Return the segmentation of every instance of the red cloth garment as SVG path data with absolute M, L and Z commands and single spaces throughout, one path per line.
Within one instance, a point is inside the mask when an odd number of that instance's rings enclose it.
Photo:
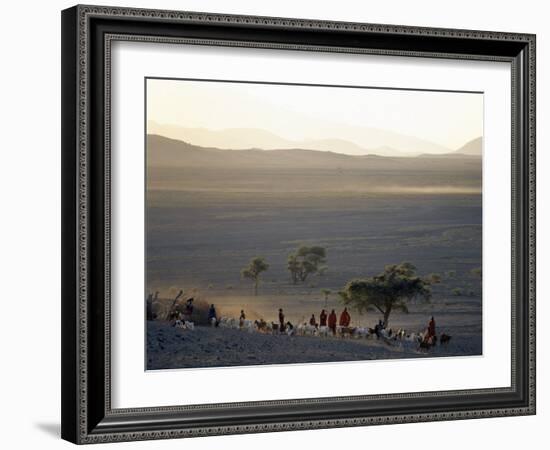
M 337 317 L 335 313 L 333 312 L 332 311 L 328 318 L 328 325 L 331 329 L 336 327 L 337 319 Z
M 324 312 L 320 314 L 320 326 L 326 326 L 327 324 L 327 314 Z
M 344 310 L 341 315 L 340 318 L 339 325 L 344 327 L 348 327 L 351 321 L 351 319 L 350 314 L 346 311 L 348 310 Z
M 428 337 L 431 337 L 436 335 L 436 331 L 435 320 L 432 318 L 429 323 L 428 326 Z

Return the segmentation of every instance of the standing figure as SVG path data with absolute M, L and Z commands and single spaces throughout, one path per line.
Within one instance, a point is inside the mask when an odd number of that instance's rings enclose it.
M 239 327 L 242 328 L 246 319 L 246 314 L 245 316 L 244 310 L 241 310 L 239 320 Z
M 334 336 L 336 333 L 337 317 L 334 309 L 333 309 L 328 317 L 328 326 L 331 331 Z
M 279 318 L 279 330 L 281 333 L 284 332 L 285 328 L 285 318 L 282 307 L 281 309 L 280 307 L 278 316 Z
M 184 320 L 189 321 L 191 321 L 191 318 L 194 308 L 193 304 L 194 298 L 189 298 L 186 302 L 185 308 L 184 319 Z
M 325 310 L 323 309 L 320 314 L 320 326 L 327 326 L 327 314 Z
M 350 325 L 351 319 L 349 312 L 348 313 L 347 308 L 344 308 L 343 312 L 341 314 L 340 318 L 339 325 L 343 327 L 347 327 Z
M 213 326 L 217 326 L 217 317 L 216 310 L 214 304 L 211 304 L 211 305 L 208 311 L 208 323 L 212 325 Z
M 309 324 L 312 326 L 317 327 L 316 319 L 315 318 L 313 313 L 310 319 Z
M 154 320 L 153 311 L 153 295 L 151 294 L 149 294 L 147 298 L 146 308 L 146 312 L 147 320 L 150 321 Z
M 436 326 L 435 321 L 433 316 L 432 316 L 428 324 L 427 334 L 426 334 L 425 338 L 425 342 L 430 345 L 435 345 L 436 335 Z

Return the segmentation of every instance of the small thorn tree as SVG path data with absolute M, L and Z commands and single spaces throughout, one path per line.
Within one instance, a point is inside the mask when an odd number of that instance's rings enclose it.
M 339 294 L 343 303 L 355 308 L 360 313 L 366 310 L 378 310 L 383 316 L 384 324 L 388 324 L 390 315 L 393 310 L 399 310 L 403 312 L 408 312 L 407 303 L 416 298 L 422 298 L 428 301 L 431 297 L 430 281 L 416 275 L 416 268 L 412 263 L 405 262 L 395 265 L 387 265 L 382 273 L 369 278 L 350 280 Z
M 289 255 L 287 267 L 290 273 L 293 284 L 297 284 L 299 282 L 305 282 L 308 276 L 319 272 L 326 262 L 326 251 L 324 247 L 316 246 L 300 246 L 297 250 Z
M 269 264 L 261 257 L 256 257 L 251 259 L 247 267 L 243 268 L 241 272 L 242 277 L 252 280 L 254 283 L 254 295 L 256 296 L 258 292 L 258 287 L 261 273 L 268 270 Z

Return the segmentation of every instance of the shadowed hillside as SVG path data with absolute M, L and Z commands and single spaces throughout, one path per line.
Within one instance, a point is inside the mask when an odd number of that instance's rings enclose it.
M 335 192 L 350 191 L 363 192 L 478 193 L 481 189 L 481 166 L 479 156 L 456 156 L 426 155 L 422 157 L 411 157 L 352 156 L 334 152 L 303 149 L 265 150 L 254 149 L 242 150 L 227 150 L 201 147 L 156 135 L 148 135 L 147 142 L 148 189 L 189 190 L 258 191 Z
M 275 149 L 286 149 L 303 148 L 321 151 L 331 150 L 334 145 L 338 145 L 339 152 L 351 155 L 362 155 L 376 153 L 382 156 L 415 156 L 423 152 L 439 154 L 449 153 L 452 149 L 419 138 L 376 128 L 340 126 L 329 130 L 331 134 L 339 138 L 330 137 L 295 140 L 286 139 L 268 130 L 257 128 L 229 128 L 225 129 L 191 128 L 174 125 L 160 124 L 150 120 L 147 125 L 147 133 L 151 135 L 161 135 L 174 139 L 188 142 L 198 146 L 229 149 L 236 150 L 250 148 Z

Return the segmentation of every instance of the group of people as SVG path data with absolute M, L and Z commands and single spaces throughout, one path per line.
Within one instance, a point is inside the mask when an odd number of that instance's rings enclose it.
M 186 302 L 183 308 L 176 306 L 172 306 L 167 315 L 167 319 L 175 324 L 176 321 L 188 322 L 191 321 L 192 316 L 194 308 L 194 298 L 189 298 Z
M 334 309 L 328 315 L 326 310 L 322 309 L 319 318 L 319 324 L 317 321 L 313 313 L 309 321 L 309 325 L 316 327 L 327 327 L 336 335 L 336 326 L 347 327 L 351 324 L 351 317 L 346 307 L 344 308 L 338 321 L 337 315 Z M 285 321 L 285 315 L 283 309 L 279 308 L 278 313 L 279 331 L 284 332 L 288 326 L 291 326 L 289 322 Z M 215 305 L 211 304 L 208 311 L 208 322 L 217 324 L 219 319 L 218 318 Z M 242 327 L 246 318 L 245 310 L 240 310 L 239 325 Z
M 318 324 L 314 314 L 313 313 L 309 321 L 309 325 L 316 327 L 328 327 L 334 336 L 335 335 L 337 325 L 344 327 L 349 327 L 351 320 L 351 316 L 347 309 L 348 308 L 344 308 L 338 321 L 337 315 L 334 309 L 331 310 L 330 314 L 327 314 L 327 311 L 323 308 L 319 316 L 319 322 Z
M 327 327 L 336 336 L 337 324 L 341 327 L 349 327 L 351 322 L 351 316 L 346 307 L 340 314 L 339 321 L 334 308 L 328 315 L 326 310 L 322 309 L 319 316 L 319 321 L 318 323 L 313 313 L 309 321 L 309 325 L 316 328 L 323 327 Z M 432 316 L 428 324 L 424 337 L 424 342 L 429 345 L 434 345 L 436 337 L 436 326 L 434 317 Z M 279 308 L 278 313 L 279 331 L 284 332 L 288 326 L 292 326 L 289 322 L 285 322 L 285 317 L 283 309 Z M 215 320 L 216 326 L 219 322 L 214 304 L 211 304 L 208 313 L 208 320 L 210 324 Z M 377 337 L 381 337 L 382 331 L 386 329 L 386 323 L 380 319 L 373 329 Z M 239 326 L 242 327 L 246 319 L 246 313 L 241 308 L 239 319 Z M 193 299 L 189 300 L 186 305 L 186 313 L 191 314 L 193 310 Z

